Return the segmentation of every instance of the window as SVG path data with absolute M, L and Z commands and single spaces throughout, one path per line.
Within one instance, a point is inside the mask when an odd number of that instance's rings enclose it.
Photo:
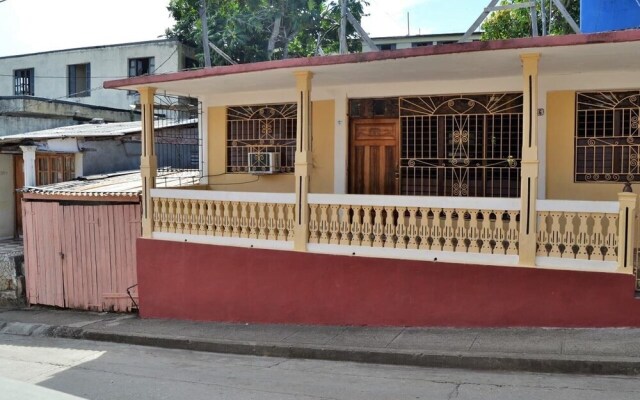
M 521 93 L 497 93 L 448 96 L 405 97 L 400 99 L 401 146 L 400 159 L 400 194 L 405 195 L 495 197 L 518 197 L 520 193 L 521 140 L 523 131 L 523 116 L 522 111 L 523 97 Z
M 128 76 L 131 77 L 154 74 L 155 70 L 155 64 L 154 57 L 148 57 L 144 58 L 139 58 L 129 59 L 129 71 Z
M 91 90 L 90 63 L 82 64 L 68 65 L 68 97 L 85 97 L 90 96 Z
M 36 185 L 45 185 L 72 180 L 75 178 L 75 154 L 36 154 Z
M 640 105 L 640 90 L 633 91 L 597 92 L 580 92 L 576 94 L 575 168 L 575 182 L 640 182 L 640 131 L 639 127 Z
M 432 46 L 434 42 L 432 41 L 427 41 L 423 42 L 414 42 L 412 43 L 412 47 L 423 47 Z
M 377 45 L 379 49 L 380 50 L 382 51 L 387 50 L 396 50 L 396 44 L 394 43 L 390 44 L 379 44 Z
M 257 153 L 276 152 L 280 154 L 281 172 L 294 172 L 297 120 L 297 105 L 293 103 L 270 105 L 235 107 L 228 107 L 227 112 L 227 172 L 235 173 L 242 172 L 248 172 L 248 152 Z
M 34 96 L 34 68 L 30 68 L 28 69 L 22 69 L 14 71 L 14 95 L 23 95 Z

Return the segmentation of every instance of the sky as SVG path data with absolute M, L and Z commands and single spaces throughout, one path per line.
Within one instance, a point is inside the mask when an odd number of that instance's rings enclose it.
M 173 23 L 166 8 L 170 0 L 6 0 L 0 3 L 0 57 L 4 56 L 70 48 L 158 39 Z M 363 21 L 363 27 L 372 37 L 407 35 L 407 11 L 409 15 L 411 34 L 463 32 L 473 23 L 490 0 L 369 0 L 370 5 L 367 9 L 368 16 Z

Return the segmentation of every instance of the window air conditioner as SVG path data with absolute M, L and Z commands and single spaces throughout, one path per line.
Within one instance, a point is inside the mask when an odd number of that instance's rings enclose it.
M 250 174 L 272 174 L 276 173 L 280 171 L 280 154 L 275 152 L 266 152 L 264 153 L 248 153 L 249 171 Z

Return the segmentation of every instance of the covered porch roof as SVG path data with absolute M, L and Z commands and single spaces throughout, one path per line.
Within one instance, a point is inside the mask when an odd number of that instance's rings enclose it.
M 151 87 L 177 95 L 202 96 L 214 93 L 219 94 L 280 89 L 294 86 L 292 72 L 302 70 L 314 73 L 313 87 L 327 87 L 347 85 L 417 81 L 492 78 L 521 75 L 522 71 L 519 55 L 529 53 L 541 54 L 540 71 L 545 74 L 567 74 L 613 70 L 636 70 L 640 64 L 640 30 L 631 30 L 592 34 L 556 36 L 451 44 L 390 51 L 292 59 L 209 68 L 158 75 L 143 76 L 105 82 L 104 87 L 118 89 L 135 89 L 141 87 Z

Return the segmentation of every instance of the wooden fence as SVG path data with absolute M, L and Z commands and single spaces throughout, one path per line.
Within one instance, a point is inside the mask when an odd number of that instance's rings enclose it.
M 78 309 L 102 311 L 130 311 L 133 305 L 126 289 L 136 284 L 136 238 L 141 235 L 140 204 L 67 202 L 23 201 L 25 265 L 27 300 L 30 304 L 36 304 Z M 132 297 L 137 298 L 137 291 L 132 288 Z

